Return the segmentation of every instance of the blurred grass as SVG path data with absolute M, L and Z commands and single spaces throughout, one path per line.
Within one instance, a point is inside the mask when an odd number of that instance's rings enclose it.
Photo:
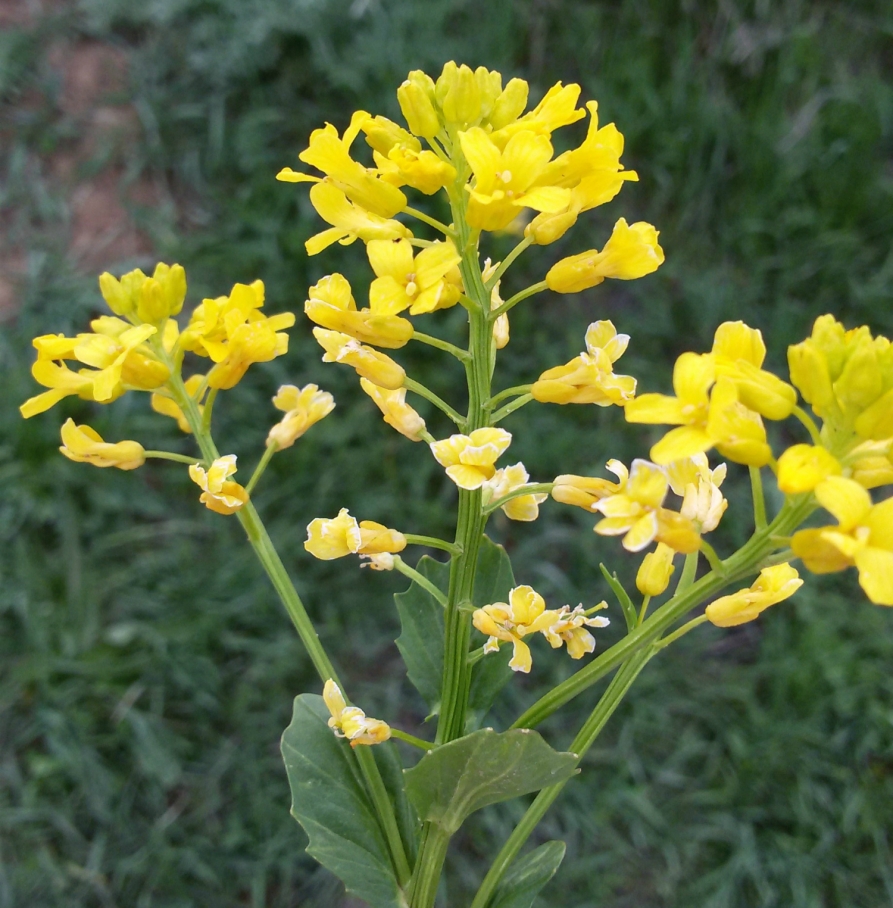
M 553 248 L 531 252 L 510 279 L 516 288 L 537 279 L 556 256 L 602 243 L 616 216 L 657 224 L 668 261 L 656 276 L 567 299 L 542 298 L 518 308 L 498 382 L 509 386 L 575 354 L 588 321 L 607 316 L 634 338 L 623 365 L 649 390 L 665 390 L 676 353 L 708 346 L 717 322 L 741 317 L 764 329 L 774 367 L 821 311 L 890 335 L 893 267 L 893 16 L 887 3 L 531 0 L 510 5 L 444 0 L 386 3 L 373 0 L 87 0 L 1 34 L 2 223 L 9 242 L 29 249 L 20 309 L 0 339 L 4 390 L 0 434 L 0 907 L 334 906 L 338 889 L 302 855 L 303 836 L 291 818 L 277 744 L 295 693 L 316 685 L 299 645 L 233 523 L 197 510 L 194 490 L 176 466 L 155 464 L 127 475 L 72 465 L 55 451 L 63 413 L 108 433 L 185 451 L 189 444 L 139 398 L 96 410 L 77 401 L 23 424 L 14 408 L 31 393 L 29 339 L 38 333 L 80 330 L 99 304 L 94 281 L 65 258 L 71 211 L 54 185 L 48 160 L 70 148 L 79 126 L 59 109 L 60 83 L 47 54 L 58 41 L 103 41 L 129 55 L 128 95 L 139 117 L 139 141 L 127 148 L 122 180 L 150 178 L 162 187 L 159 206 L 133 210 L 163 259 L 184 263 L 194 299 L 261 276 L 273 311 L 300 308 L 308 283 L 333 270 L 368 281 L 361 248 L 336 248 L 307 262 L 302 241 L 319 227 L 302 191 L 273 181 L 325 119 L 341 127 L 357 107 L 395 116 L 394 89 L 412 67 L 432 72 L 450 57 L 527 77 L 539 93 L 556 80 L 577 81 L 627 137 L 626 161 L 643 178 Z M 848 575 L 819 582 L 741 631 L 702 631 L 654 662 L 546 823 L 542 835 L 569 841 L 569 859 L 540 902 L 578 908 L 749 908 L 755 906 L 870 908 L 893 903 L 889 818 L 893 815 L 893 622 L 889 611 L 870 607 Z M 288 357 L 258 369 L 218 406 L 218 438 L 250 465 L 272 416 L 266 401 L 280 382 L 316 381 L 336 395 L 336 413 L 273 464 L 256 498 L 326 640 L 371 713 L 417 724 L 422 715 L 393 648 L 395 579 L 312 562 L 300 546 L 308 519 L 341 508 L 412 531 L 449 534 L 453 490 L 425 454 L 387 430 L 346 372 L 321 365 L 306 323 L 298 322 Z M 587 516 L 549 505 L 536 525 L 490 524 L 512 554 L 519 578 L 562 602 L 596 601 L 606 594 L 596 566 L 600 559 L 631 576 L 618 546 L 593 536 Z M 510 418 L 514 452 L 536 477 L 598 470 L 608 456 L 641 456 L 652 439 L 606 410 L 529 407 Z M 461 903 L 523 804 L 486 811 L 458 840 L 450 905 Z M 539 652 L 535 675 L 512 686 L 500 708 L 504 719 L 572 666 Z M 729 549 L 746 529 L 747 498 L 740 478 L 729 481 L 732 506 L 716 546 Z M 402 361 L 448 394 L 454 377 L 428 351 L 408 350 Z M 109 166 L 111 150 L 100 148 L 80 166 L 85 176 Z M 548 730 L 562 744 L 574 728 L 573 710 Z M 459 328 L 455 314 L 441 317 L 437 331 Z

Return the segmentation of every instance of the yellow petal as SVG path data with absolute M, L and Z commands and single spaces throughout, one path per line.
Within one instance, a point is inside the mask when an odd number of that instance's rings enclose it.
M 893 552 L 878 548 L 868 547 L 858 552 L 855 557 L 856 566 L 859 572 L 859 582 L 868 597 L 874 604 L 893 606 Z
M 836 518 L 843 530 L 848 531 L 860 524 L 867 518 L 871 509 L 871 499 L 867 491 L 853 480 L 838 476 L 830 476 L 815 489 L 815 494 L 820 504 Z

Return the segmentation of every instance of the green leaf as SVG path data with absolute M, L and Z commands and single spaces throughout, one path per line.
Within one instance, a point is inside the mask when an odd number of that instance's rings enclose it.
M 606 581 L 609 585 L 617 598 L 623 611 L 628 630 L 630 632 L 636 628 L 638 624 L 638 615 L 629 595 L 618 579 L 616 573 L 611 574 L 603 563 L 599 567 Z
M 402 631 L 396 642 L 406 665 L 408 677 L 427 703 L 432 715 L 439 710 L 444 652 L 444 628 L 443 607 L 422 587 L 413 582 L 407 591 L 394 596 L 401 623 Z M 422 556 L 415 569 L 446 594 L 449 584 L 449 563 L 441 563 L 428 556 Z
M 560 841 L 550 841 L 516 860 L 506 873 L 496 890 L 487 908 L 530 908 L 537 895 L 556 873 L 563 859 L 566 849 L 565 843 Z
M 422 820 L 437 824 L 450 834 L 457 831 L 466 817 L 482 807 L 528 793 L 567 779 L 576 772 L 577 755 L 553 750 L 537 732 L 525 728 L 498 733 L 491 729 L 483 729 L 434 749 L 423 756 L 417 765 L 405 773 L 407 794 Z
M 498 652 L 486 655 L 473 666 L 465 732 L 471 732 L 479 727 L 499 692 L 514 674 L 508 666 L 511 656 L 511 647 L 502 647 Z M 516 585 L 510 560 L 503 546 L 494 543 L 485 535 L 480 546 L 472 599 L 475 606 L 479 607 L 497 602 L 507 602 L 510 590 Z M 471 631 L 475 637 L 480 637 L 477 631 Z
M 337 738 L 327 724 L 329 714 L 322 697 L 303 693 L 295 699 L 292 721 L 283 734 L 281 747 L 292 796 L 292 814 L 303 827 L 309 838 L 307 853 L 341 879 L 346 888 L 374 908 L 405 908 L 406 902 L 395 878 L 386 842 L 346 742 Z

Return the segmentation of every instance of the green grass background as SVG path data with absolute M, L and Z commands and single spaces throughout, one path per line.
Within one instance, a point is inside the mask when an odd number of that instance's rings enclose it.
M 32 394 L 30 337 L 82 329 L 100 304 L 94 276 L 81 273 L 65 256 L 68 211 L 47 177 L 46 158 L 72 141 L 74 125 L 58 112 L 59 85 L 46 50 L 58 38 L 98 38 L 126 51 L 141 136 L 125 158 L 125 181 L 149 174 L 166 188 L 161 205 L 135 212 L 163 259 L 186 265 L 193 301 L 263 277 L 271 311 L 300 310 L 308 283 L 338 269 L 360 285 L 370 277 L 361 247 L 334 248 L 308 262 L 302 242 L 320 227 L 302 189 L 273 181 L 325 119 L 342 128 L 355 108 L 396 116 L 395 88 L 412 67 L 436 73 L 450 57 L 528 78 L 538 95 L 556 80 L 578 81 L 627 137 L 626 163 L 642 177 L 555 246 L 529 253 L 509 278 L 514 290 L 538 279 L 555 257 L 602 244 L 617 216 L 656 223 L 668 258 L 657 275 L 568 297 L 540 296 L 517 309 L 496 385 L 513 385 L 577 354 L 587 323 L 608 316 L 633 339 L 623 364 L 645 390 L 668 390 L 672 360 L 684 349 L 705 350 L 719 321 L 739 317 L 764 330 L 774 368 L 822 311 L 890 335 L 893 325 L 893 14 L 885 1 L 523 0 L 487 3 L 447 0 L 83 0 L 0 35 L 3 229 L 30 252 L 17 318 L 4 326 L 0 348 L 0 904 L 3 908 L 340 906 L 338 885 L 303 856 L 304 836 L 292 818 L 277 743 L 295 693 L 318 686 L 295 635 L 234 522 L 202 510 L 184 469 L 155 463 L 128 475 L 71 464 L 57 453 L 59 423 L 68 414 L 110 436 L 188 452 L 188 443 L 137 394 L 101 409 L 74 400 L 24 424 L 16 405 Z M 809 581 L 796 598 L 737 631 L 699 630 L 651 665 L 538 835 L 568 841 L 566 863 L 537 904 L 567 908 L 874 908 L 893 904 L 893 612 L 868 605 L 850 575 Z M 267 402 L 280 382 L 317 382 L 335 394 L 338 409 L 294 448 L 276 458 L 255 498 L 323 636 L 368 712 L 417 728 L 423 714 L 394 648 L 396 576 L 357 574 L 354 564 L 313 562 L 301 548 L 307 521 L 342 508 L 410 531 L 450 535 L 455 491 L 429 456 L 385 427 L 349 371 L 325 365 L 300 315 L 288 356 L 261 367 L 219 401 L 215 418 L 220 445 L 251 464 L 275 415 Z M 636 566 L 614 541 L 595 538 L 587 515 L 549 504 L 535 525 L 490 523 L 515 560 L 517 576 L 557 602 L 595 602 L 605 596 L 598 560 L 630 578 Z M 508 420 L 514 448 L 536 478 L 599 470 L 607 458 L 641 456 L 656 436 L 646 427 L 626 427 L 618 410 L 530 406 Z M 455 841 L 448 904 L 465 905 L 494 848 L 524 807 L 516 803 L 486 810 Z M 534 672 L 508 688 L 493 720 L 499 725 L 574 666 L 539 647 Z M 461 404 L 460 375 L 433 353 L 400 351 L 412 373 Z M 729 552 L 749 529 L 747 490 L 735 470 L 727 485 L 731 506 L 714 544 Z M 564 745 L 596 695 L 593 691 L 546 727 L 552 741 Z M 460 314 L 432 318 L 433 332 L 460 336 Z M 82 170 L 94 174 L 113 162 L 101 147 Z M 619 612 L 601 643 L 619 636 Z M 108 262 L 116 270 L 151 262 Z

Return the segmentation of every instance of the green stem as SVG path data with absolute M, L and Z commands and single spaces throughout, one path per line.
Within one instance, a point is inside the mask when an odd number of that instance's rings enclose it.
M 807 430 L 814 445 L 819 446 L 823 445 L 820 432 L 813 419 L 799 406 L 795 406 L 792 413 L 801 423 Z
M 409 884 L 411 872 L 391 802 L 371 749 L 367 746 L 359 746 L 353 751 L 359 765 L 385 833 L 399 885 L 404 888 Z
M 250 494 L 253 490 L 263 474 L 272 458 L 279 449 L 278 443 L 274 441 L 268 444 L 249 481 L 246 487 L 246 491 Z
M 652 597 L 648 594 L 644 595 L 638 618 L 638 624 L 641 625 L 644 621 L 647 614 L 648 608 Z
M 404 536 L 408 544 L 420 545 L 438 549 L 445 551 L 452 555 L 462 554 L 460 548 L 453 543 L 434 537 L 406 533 Z
M 492 410 L 498 403 L 507 398 L 522 395 L 528 393 L 533 385 L 526 384 L 507 388 L 491 397 L 487 404 L 488 409 Z
M 545 281 L 541 281 L 526 288 L 513 296 L 499 307 L 490 313 L 490 320 L 493 321 L 501 315 L 507 312 L 519 303 L 533 295 L 547 289 L 547 285 Z
M 686 555 L 683 565 L 683 569 L 680 576 L 674 593 L 674 597 L 679 595 L 689 588 L 693 582 L 696 575 L 698 563 L 698 552 L 694 552 Z
M 486 908 L 500 880 L 508 869 L 546 812 L 566 785 L 568 780 L 542 789 L 529 807 L 492 864 L 472 902 L 471 908 Z M 632 657 L 620 668 L 597 705 L 568 749 L 581 760 L 595 741 L 623 698 L 653 654 L 649 649 Z
M 404 387 L 412 391 L 432 403 L 446 415 L 461 429 L 465 429 L 465 421 L 460 414 L 433 392 L 425 386 L 407 377 L 404 379 Z
M 414 330 L 412 339 L 423 343 L 449 353 L 462 362 L 467 362 L 469 358 L 469 353 L 455 345 L 441 339 Z
M 663 638 L 654 645 L 656 649 L 663 649 L 692 630 L 708 621 L 706 613 L 693 619 L 682 626 L 672 633 Z
M 395 738 L 425 751 L 429 751 L 433 749 L 435 745 L 431 743 L 399 729 L 391 727 L 391 736 Z
M 420 573 L 408 565 L 398 555 L 394 555 L 394 567 L 400 572 L 424 589 L 443 607 L 447 606 L 447 596 L 429 580 Z
M 439 884 L 440 878 L 450 839 L 449 834 L 434 824 L 427 824 L 423 832 L 418 861 L 410 892 L 411 898 L 410 905 L 416 908 L 433 906 Z
M 199 463 L 196 457 L 168 452 L 152 450 L 148 450 L 143 452 L 146 458 L 161 459 L 191 465 Z
M 501 507 L 512 499 L 526 495 L 540 493 L 550 493 L 555 483 L 531 483 L 520 487 L 501 497 L 500 498 L 488 503 L 482 508 L 485 515 L 489 514 Z
M 455 232 L 444 224 L 436 219 L 417 209 L 408 206 L 403 209 L 403 212 L 425 223 L 439 231 L 449 238 L 455 237 Z
M 750 466 L 749 470 L 752 492 L 755 528 L 756 532 L 765 529 L 767 522 L 767 518 L 765 501 L 760 470 L 758 467 Z
M 517 244 L 499 265 L 494 272 L 485 283 L 485 287 L 489 292 L 493 288 L 507 270 L 517 258 L 521 254 L 533 243 L 532 238 L 525 237 Z
M 496 425 L 504 418 L 533 400 L 533 395 L 528 393 L 521 396 L 493 413 L 490 420 L 492 425 Z
M 725 573 L 723 577 L 711 571 L 657 609 L 643 623 L 621 640 L 538 700 L 513 724 L 513 728 L 534 727 L 568 702 L 582 693 L 620 663 L 659 638 L 681 618 L 708 598 L 712 598 L 724 588 L 753 573 L 776 548 L 773 536 L 790 534 L 817 506 L 811 494 L 790 498 L 774 520 L 764 531 L 754 534 L 744 546 L 723 562 Z
M 720 559 L 715 550 L 703 537 L 700 541 L 700 550 L 705 556 L 712 570 L 720 574 L 724 574 L 725 570 L 722 560 Z
M 209 392 L 201 417 L 201 429 L 202 433 L 206 434 L 210 432 L 211 422 L 214 404 L 219 390 L 218 388 L 212 388 Z

